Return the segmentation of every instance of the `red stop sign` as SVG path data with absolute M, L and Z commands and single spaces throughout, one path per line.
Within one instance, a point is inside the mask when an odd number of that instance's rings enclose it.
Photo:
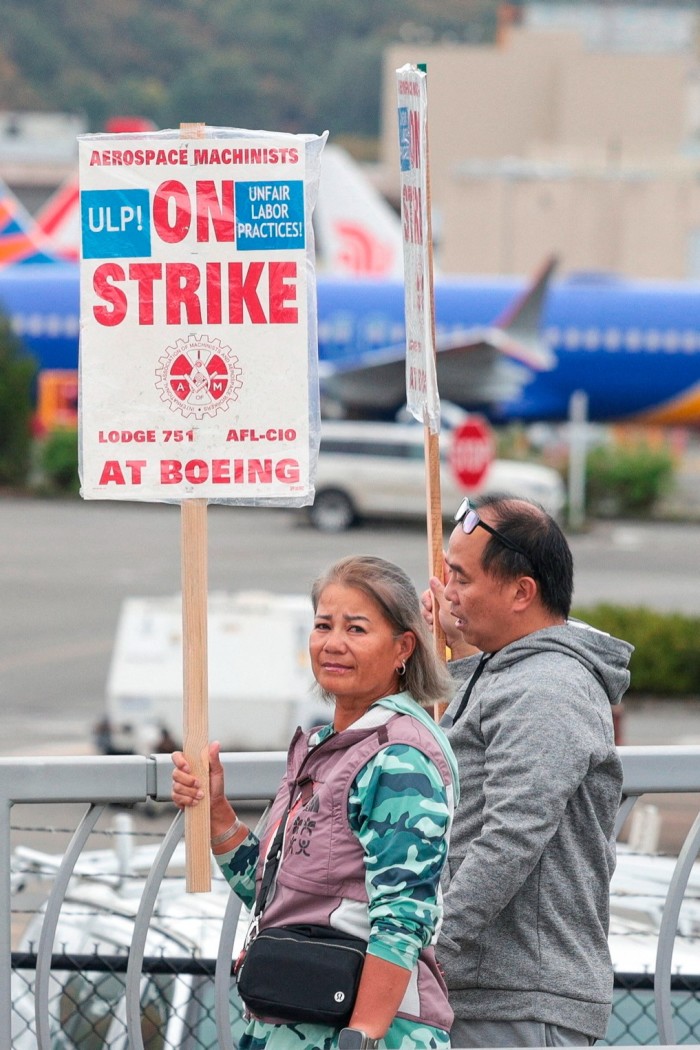
M 491 430 L 485 420 L 480 417 L 472 416 L 453 431 L 449 457 L 449 462 L 453 475 L 461 487 L 468 489 L 478 488 L 484 480 L 494 456 L 494 440 Z

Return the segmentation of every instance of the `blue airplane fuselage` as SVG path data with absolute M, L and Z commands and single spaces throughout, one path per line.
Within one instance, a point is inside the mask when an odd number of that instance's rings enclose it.
M 588 395 L 590 419 L 602 421 L 641 417 L 669 422 L 700 423 L 700 284 L 625 280 L 599 276 L 553 282 L 547 294 L 541 321 L 541 335 L 556 357 L 553 369 L 530 373 L 519 397 L 487 409 L 492 420 L 558 420 L 566 418 L 572 392 L 583 389 Z M 75 369 L 78 363 L 79 313 L 79 278 L 76 264 L 59 264 L 51 266 L 21 266 L 0 270 L 0 307 L 42 369 Z M 404 296 L 401 282 L 351 281 L 318 277 L 319 359 L 329 364 L 365 364 L 386 347 L 401 345 L 404 339 Z M 436 333 L 457 333 L 474 327 L 491 325 L 527 287 L 522 278 L 445 278 L 435 285 Z

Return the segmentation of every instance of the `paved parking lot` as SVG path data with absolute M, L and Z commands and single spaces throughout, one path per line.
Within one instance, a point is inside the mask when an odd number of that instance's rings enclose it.
M 180 507 L 170 505 L 2 498 L 0 504 L 0 701 L 4 713 L 0 754 L 74 753 L 91 748 L 90 728 L 100 716 L 120 605 L 125 597 L 169 595 L 180 591 Z M 208 513 L 209 590 L 265 589 L 276 593 L 305 593 L 315 575 L 335 558 L 352 553 L 374 553 L 402 564 L 420 588 L 427 577 L 427 543 L 421 527 L 378 523 L 337 535 L 323 535 L 305 525 L 300 511 L 211 507 Z M 571 538 L 577 569 L 576 601 L 581 605 L 604 600 L 700 614 L 700 525 L 598 522 L 589 532 Z

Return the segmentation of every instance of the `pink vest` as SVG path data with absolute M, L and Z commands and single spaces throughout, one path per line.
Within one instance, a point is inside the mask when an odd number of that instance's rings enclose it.
M 420 750 L 435 764 L 448 788 L 452 780 L 449 764 L 431 731 L 409 715 L 393 714 L 385 724 L 372 728 L 355 730 L 351 728 L 329 738 L 309 752 L 308 741 L 310 734 L 297 730 L 288 753 L 287 772 L 273 804 L 262 840 L 257 877 L 259 889 L 263 866 L 262 860 L 289 802 L 289 786 L 301 775 L 286 831 L 282 857 L 274 889 L 261 918 L 260 927 L 305 923 L 340 926 L 333 916 L 341 913 L 344 902 L 367 903 L 363 847 L 348 823 L 348 797 L 355 778 L 366 763 L 388 744 L 405 744 Z M 449 1030 L 453 1015 L 447 1001 L 447 990 L 436 963 L 432 946 L 421 952 L 398 1015 Z M 367 909 L 361 909 L 367 924 Z

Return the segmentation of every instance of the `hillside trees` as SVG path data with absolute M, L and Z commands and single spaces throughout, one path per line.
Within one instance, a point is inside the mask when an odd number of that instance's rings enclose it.
M 5 0 L 0 48 L 0 108 L 67 110 L 86 114 L 92 130 L 101 130 L 108 116 L 125 112 L 151 117 L 159 127 L 176 126 L 178 122 L 200 120 L 213 124 L 318 132 L 328 127 L 334 135 L 377 136 L 382 51 L 392 41 L 425 42 L 443 39 L 480 42 L 494 39 L 496 5 L 490 0 L 356 0 L 346 5 L 333 0 L 306 0 L 298 5 L 285 0 L 91 0 L 91 4 L 76 4 L 70 0 Z

